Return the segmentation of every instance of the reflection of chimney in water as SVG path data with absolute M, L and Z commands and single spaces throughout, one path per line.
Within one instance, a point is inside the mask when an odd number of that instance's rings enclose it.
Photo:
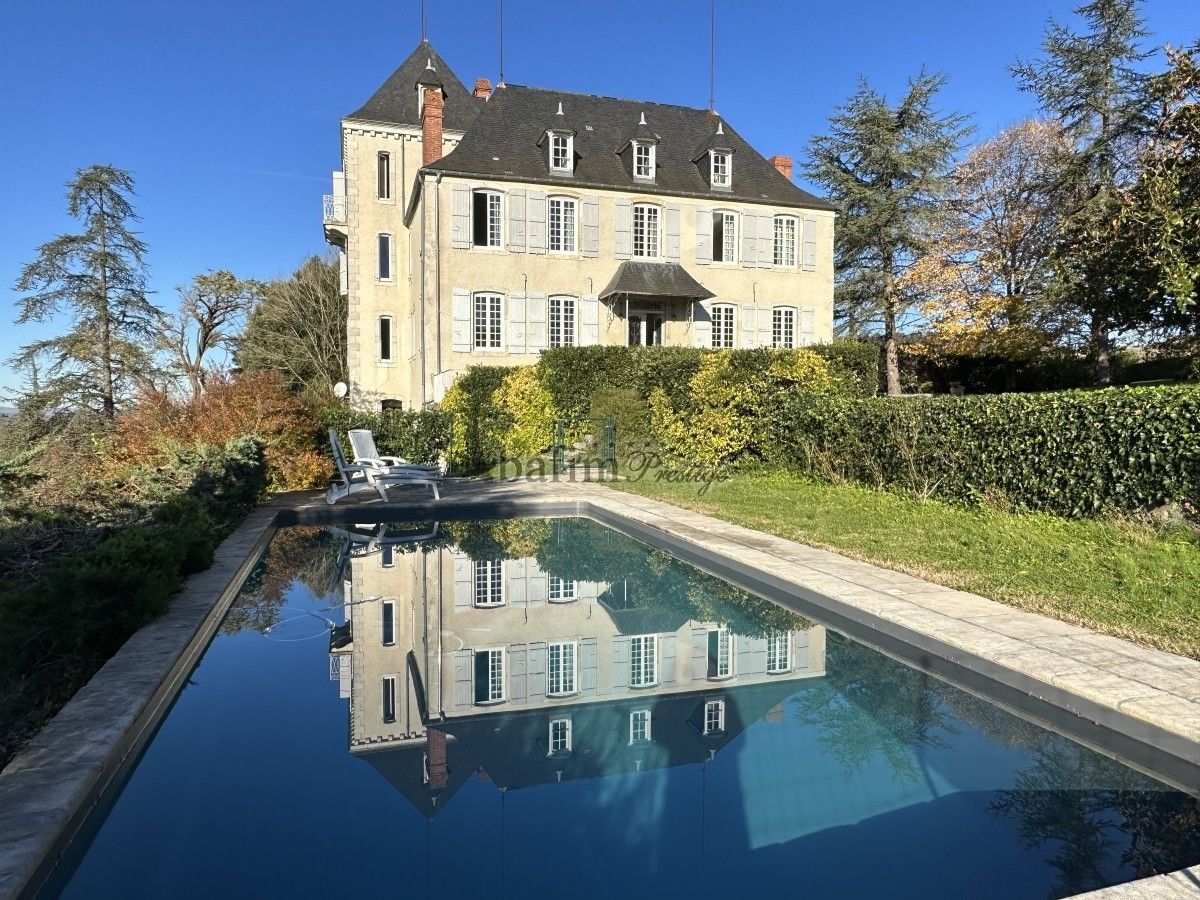
M 426 735 L 427 744 L 426 759 L 428 783 L 431 790 L 441 790 L 447 786 L 448 777 L 447 754 L 447 740 L 445 732 L 439 729 L 429 728 Z

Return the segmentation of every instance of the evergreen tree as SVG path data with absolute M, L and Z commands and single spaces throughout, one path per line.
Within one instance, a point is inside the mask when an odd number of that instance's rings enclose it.
M 965 115 L 940 113 L 935 107 L 936 96 L 945 84 L 944 76 L 923 72 L 909 82 L 906 94 L 894 107 L 863 79 L 854 95 L 830 118 L 830 134 L 812 138 L 805 171 L 809 179 L 823 187 L 842 212 L 835 239 L 835 266 L 838 274 L 837 297 L 840 318 L 854 330 L 882 327 L 887 393 L 899 395 L 898 324 L 917 299 L 902 290 L 902 277 L 922 254 L 931 221 L 939 215 L 939 204 L 948 184 L 948 173 L 961 142 L 970 131 Z
M 1093 0 L 1075 9 L 1087 29 L 1079 34 L 1052 19 L 1047 28 L 1039 61 L 1017 63 L 1011 68 L 1022 89 L 1036 96 L 1043 112 L 1056 118 L 1076 145 L 1064 170 L 1067 182 L 1061 196 L 1072 198 L 1063 218 L 1063 229 L 1058 251 L 1059 291 L 1064 302 L 1076 305 L 1089 321 L 1089 341 L 1099 384 L 1110 383 L 1111 336 L 1115 328 L 1128 324 L 1130 310 L 1122 310 L 1112 286 L 1112 273 L 1104 258 L 1120 213 L 1119 186 L 1133 177 L 1137 144 L 1146 127 L 1146 77 L 1137 67 L 1148 57 L 1140 43 L 1147 35 L 1140 12 L 1140 0 Z
M 135 187 L 130 173 L 102 164 L 79 170 L 67 186 L 68 213 L 82 223 L 82 233 L 61 235 L 40 246 L 37 257 L 25 266 L 15 286 L 20 294 L 17 324 L 40 322 L 67 311 L 73 323 L 67 334 L 37 341 L 22 348 L 13 361 L 15 367 L 28 368 L 38 361 L 45 362 L 39 389 L 46 402 L 99 409 L 110 419 L 131 383 L 152 373 L 152 349 L 161 313 L 147 298 L 145 256 L 146 247 L 129 226 L 138 219 L 131 203 Z

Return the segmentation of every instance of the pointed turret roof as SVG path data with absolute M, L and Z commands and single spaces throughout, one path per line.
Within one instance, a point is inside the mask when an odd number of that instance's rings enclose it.
M 419 127 L 417 83 L 433 85 L 429 80 L 430 66 L 446 97 L 443 125 L 447 130 L 464 131 L 474 121 L 483 103 L 472 95 L 432 45 L 426 40 L 419 43 L 403 62 L 375 92 L 365 104 L 346 118 L 356 120 Z

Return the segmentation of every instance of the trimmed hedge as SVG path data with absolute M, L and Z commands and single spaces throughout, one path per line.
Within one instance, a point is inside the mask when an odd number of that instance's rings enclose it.
M 1194 502 L 1200 499 L 1200 387 L 1168 386 L 1036 394 L 1010 394 L 958 397 L 852 400 L 824 395 L 799 395 L 786 398 L 763 421 L 767 461 L 827 478 L 845 478 L 880 487 L 896 487 L 956 501 L 997 501 L 1022 510 L 1039 510 L 1070 516 L 1152 508 L 1168 502 Z
M 250 511 L 268 485 L 263 444 L 255 437 L 232 439 L 226 446 L 178 454 L 171 469 L 150 471 L 143 474 L 155 499 L 140 523 L 116 531 L 91 550 L 63 555 L 50 562 L 35 581 L 0 581 L 0 719 L 0 764 L 15 751 L 16 744 L 45 720 L 112 655 L 135 630 L 162 612 L 186 576 L 209 567 L 215 546 Z
M 325 407 L 318 412 L 321 429 L 318 443 L 328 451 L 326 429 L 333 428 L 338 432 L 346 452 L 350 452 L 346 433 L 352 429 L 367 429 L 373 432 L 377 448 L 381 454 L 400 457 L 415 463 L 434 462 L 448 450 L 451 432 L 450 415 L 439 411 L 389 411 L 377 412 L 361 411 L 346 407 Z

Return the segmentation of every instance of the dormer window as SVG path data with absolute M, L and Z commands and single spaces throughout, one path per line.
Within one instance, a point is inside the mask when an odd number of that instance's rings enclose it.
M 710 179 L 712 188 L 727 188 L 731 186 L 731 154 L 721 150 L 711 150 L 710 155 Z
M 552 171 L 566 173 L 571 173 L 573 169 L 573 137 L 569 134 L 550 132 L 549 137 L 549 166 Z
M 634 162 L 633 171 L 635 179 L 653 180 L 655 176 L 655 144 L 645 142 L 633 141 Z

